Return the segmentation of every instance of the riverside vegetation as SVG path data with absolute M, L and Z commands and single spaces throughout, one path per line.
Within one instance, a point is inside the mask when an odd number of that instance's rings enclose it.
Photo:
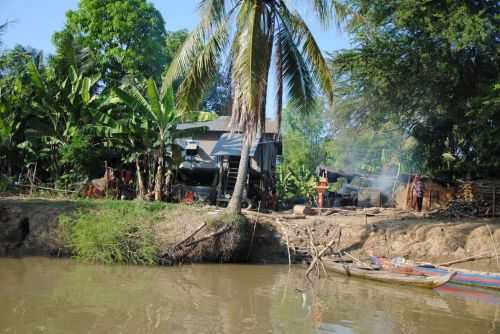
M 111 264 L 111 263 L 134 264 L 172 264 L 184 262 L 230 262 L 242 260 L 249 245 L 249 224 L 244 216 L 209 210 L 203 206 L 140 201 L 128 202 L 112 200 L 92 201 L 88 200 L 30 199 L 17 199 L 4 199 L 0 201 L 0 222 L 2 226 L 0 233 L 0 254 L 9 256 L 24 255 L 37 255 L 70 256 L 82 262 Z

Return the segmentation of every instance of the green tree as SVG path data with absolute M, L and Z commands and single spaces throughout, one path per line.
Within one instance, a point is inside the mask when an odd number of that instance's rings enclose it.
M 158 81 L 166 61 L 166 56 L 164 50 L 166 33 L 164 28 L 165 23 L 159 11 L 155 9 L 153 5 L 144 0 L 80 0 L 78 10 L 68 11 L 66 15 L 67 19 L 64 29 L 54 35 L 53 39 L 56 46 L 57 53 L 62 53 L 70 35 L 80 45 L 96 55 L 97 69 L 105 86 L 118 87 L 126 75 L 139 79 L 153 77 Z
M 166 34 L 165 45 L 165 49 L 166 63 L 168 64 L 172 63 L 173 59 L 174 59 L 176 54 L 182 46 L 185 41 L 189 35 L 189 31 L 184 29 L 180 30 L 174 31 L 168 31 Z
M 375 130 L 369 126 L 357 127 L 353 127 L 343 126 L 335 131 L 335 136 L 324 144 L 327 152 L 327 157 L 326 161 L 327 165 L 342 171 L 362 173 L 397 173 L 397 171 L 411 173 L 418 171 L 418 167 L 413 160 L 413 152 L 415 148 L 415 139 L 411 137 L 407 137 L 397 126 L 387 123 Z
M 146 81 L 146 94 L 143 96 L 137 87 L 131 86 L 128 90 L 117 88 L 114 91 L 120 102 L 124 104 L 132 110 L 138 112 L 137 116 L 133 113 L 133 117 L 139 116 L 138 122 L 143 131 L 136 131 L 136 134 L 141 134 L 153 139 L 151 142 L 157 150 L 157 169 L 155 179 L 155 200 L 160 201 L 162 198 L 162 190 L 165 184 L 164 175 L 166 149 L 168 148 L 172 151 L 176 138 L 187 137 L 197 132 L 206 130 L 205 127 L 183 130 L 178 130 L 177 125 L 182 119 L 182 114 L 176 110 L 173 89 L 170 87 L 166 89 L 160 94 L 155 82 L 152 78 Z M 187 117 L 193 117 L 192 113 L 188 113 Z M 166 167 L 171 168 L 171 165 Z
M 325 111 L 323 104 L 317 102 L 305 113 L 297 112 L 293 104 L 286 106 L 284 113 L 283 140 L 284 160 L 284 164 L 292 170 L 296 171 L 303 166 L 312 173 L 318 165 L 325 162 L 327 154 L 326 147 L 326 143 L 332 135 L 331 130 L 331 113 Z
M 32 62 L 43 71 L 46 69 L 43 66 L 43 54 L 36 50 L 18 45 L 13 49 L 7 51 L 0 55 L 0 162 L 0 169 L 8 175 L 12 175 L 13 172 L 23 167 L 23 156 L 21 151 L 16 147 L 20 142 L 24 141 L 29 121 L 33 119 L 35 114 L 32 109 L 31 102 L 35 94 L 35 89 L 31 82 L 29 75 L 26 69 L 27 64 Z
M 164 80 L 164 85 L 168 87 L 176 79 L 183 78 L 178 95 L 180 109 L 192 109 L 198 105 L 209 85 L 209 79 L 215 75 L 224 56 L 229 54 L 232 94 L 232 122 L 236 128 L 242 130 L 244 137 L 237 180 L 228 210 L 237 213 L 241 211 L 241 198 L 247 178 L 249 151 L 252 140 L 265 125 L 265 111 L 267 87 L 271 66 L 276 74 L 277 90 L 277 114 L 281 115 L 283 87 L 288 87 L 287 96 L 297 106 L 298 110 L 306 110 L 313 101 L 316 82 L 331 104 L 333 97 L 333 82 L 325 60 L 312 34 L 298 12 L 291 9 L 288 2 L 277 0 L 273 1 L 255 0 L 232 1 L 213 0 L 200 2 L 201 20 L 199 24 L 190 35 L 170 67 Z M 309 2 L 323 23 L 329 21 L 334 10 L 333 1 L 318 0 Z
M 402 2 L 397 0 L 385 1 L 353 0 L 350 4 L 357 14 L 352 17 L 364 19 L 351 23 L 354 48 L 333 55 L 332 65 L 338 84 L 337 92 L 348 105 L 344 110 L 344 120 L 350 124 L 370 124 L 375 128 L 389 121 L 399 126 L 404 132 L 417 140 L 415 159 L 422 158 L 422 170 L 437 175 L 463 175 L 468 173 L 485 176 L 496 173 L 499 167 L 500 145 L 500 126 L 498 77 L 500 73 L 500 54 L 498 46 L 498 3 L 494 1 L 438 1 L 414 0 Z

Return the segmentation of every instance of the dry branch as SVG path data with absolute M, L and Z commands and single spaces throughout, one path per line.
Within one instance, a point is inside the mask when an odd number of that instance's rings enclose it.
M 200 230 L 204 228 L 207 224 L 208 223 L 204 222 L 185 238 L 177 243 L 171 248 L 174 249 L 175 249 L 182 245 L 182 244 L 186 242 L 190 239 L 194 237 Z
M 332 248 L 335 243 L 335 239 L 337 238 L 333 237 L 330 241 L 319 253 L 314 254 L 312 261 L 308 269 L 307 270 L 305 275 L 308 280 L 310 280 L 309 277 L 310 272 L 316 267 L 319 261 L 322 265 L 321 258 L 328 250 L 332 249 Z
M 200 238 L 190 242 L 185 245 L 185 247 L 189 247 L 197 244 L 203 241 L 208 239 L 222 234 L 228 232 L 231 228 L 231 226 L 227 226 L 219 230 L 206 235 Z

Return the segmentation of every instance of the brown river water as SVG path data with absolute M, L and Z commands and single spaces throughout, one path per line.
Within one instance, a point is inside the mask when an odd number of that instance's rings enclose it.
M 223 333 L 379 333 L 383 334 L 402 333 L 500 333 L 500 295 L 477 290 L 445 289 L 434 291 L 416 288 L 403 288 L 330 274 L 310 288 L 304 280 L 303 268 L 276 265 L 190 265 L 175 267 L 106 266 L 82 264 L 68 259 L 34 258 L 20 259 L 0 259 L 0 333 Z

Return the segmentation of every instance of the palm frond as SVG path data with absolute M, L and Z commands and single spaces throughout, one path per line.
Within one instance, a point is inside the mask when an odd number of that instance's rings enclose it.
M 198 8 L 200 13 L 201 19 L 201 25 L 206 28 L 213 24 L 217 24 L 223 21 L 224 17 L 226 16 L 226 12 L 225 7 L 227 0 L 201 0 Z
M 210 83 L 209 79 L 215 75 L 218 67 L 219 61 L 228 42 L 229 35 L 227 22 L 222 22 L 213 33 L 207 42 L 200 50 L 198 55 L 191 64 L 191 66 L 185 73 L 185 77 L 180 86 L 178 97 L 178 108 L 183 111 L 196 109 Z
M 283 71 L 282 62 L 281 45 L 279 42 L 275 42 L 275 58 L 276 90 L 276 108 L 277 128 L 278 134 L 280 133 L 282 120 L 282 115 L 283 109 L 282 111 L 283 101 Z
M 332 7 L 332 1 L 330 0 L 313 0 L 312 4 L 315 11 L 322 25 L 323 24 L 326 28 L 330 23 L 331 21 L 333 16 Z
M 237 37 L 238 40 L 234 47 L 234 59 L 232 71 L 235 88 L 234 92 L 235 96 L 235 103 L 233 103 L 233 113 L 232 122 L 233 126 L 238 122 L 239 127 L 244 129 L 247 134 L 254 135 L 258 125 L 263 124 L 264 120 L 261 123 L 262 113 L 262 106 L 268 79 L 270 59 L 270 50 L 272 50 L 272 17 L 268 7 L 261 3 L 248 0 L 242 3 L 240 11 L 239 26 Z
M 282 74 L 284 82 L 287 87 L 287 94 L 291 102 L 299 109 L 303 111 L 307 111 L 309 107 L 313 104 L 315 92 L 314 82 L 310 74 L 309 69 L 305 60 L 297 45 L 297 41 L 288 25 L 285 23 L 280 25 L 276 35 L 277 43 L 280 43 L 281 60 Z
M 344 23 L 349 14 L 350 10 L 349 5 L 347 2 L 339 0 L 313 0 L 312 4 L 314 11 L 320 22 L 325 28 L 329 26 L 334 19 L 338 29 Z
M 218 30 L 218 28 L 226 22 L 225 4 L 225 0 L 205 0 L 200 3 L 199 7 L 201 14 L 201 20 L 197 27 L 192 31 L 177 53 L 169 67 L 164 77 L 161 92 L 162 95 L 168 87 L 172 85 L 174 81 L 180 79 L 189 72 L 194 62 L 198 59 L 198 55 L 204 48 L 213 32 Z
M 298 40 L 302 46 L 302 53 L 306 58 L 310 64 L 310 68 L 314 75 L 316 81 L 326 96 L 331 106 L 333 105 L 333 98 L 334 84 L 332 75 L 325 59 L 311 32 L 303 20 L 298 13 L 287 12 L 282 17 L 290 27 L 290 29 L 296 33 Z

